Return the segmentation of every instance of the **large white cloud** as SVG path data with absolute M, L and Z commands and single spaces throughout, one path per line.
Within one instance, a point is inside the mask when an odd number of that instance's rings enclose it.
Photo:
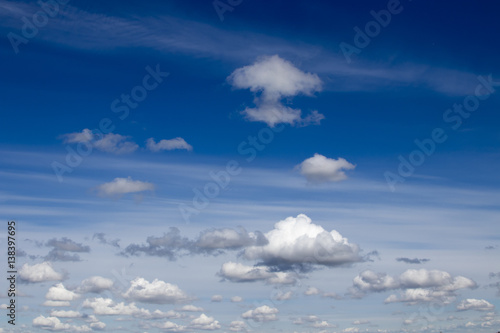
M 54 286 L 49 288 L 48 292 L 45 296 L 47 300 L 56 301 L 71 301 L 76 299 L 80 296 L 79 295 L 72 291 L 66 289 L 64 285 L 61 283 L 59 283 Z
M 194 329 L 209 330 L 214 330 L 219 329 L 222 327 L 221 326 L 217 320 L 216 320 L 212 317 L 206 316 L 203 312 L 199 317 L 192 320 L 189 326 Z
M 156 143 L 154 139 L 150 137 L 147 141 L 147 148 L 152 151 L 157 152 L 163 150 L 186 150 L 190 151 L 193 149 L 191 145 L 186 142 L 183 138 L 179 137 L 176 138 L 167 140 L 163 139 Z
M 295 274 L 287 272 L 273 272 L 266 266 L 248 266 L 238 263 L 228 262 L 223 264 L 218 274 L 220 276 L 233 282 L 245 282 L 264 281 L 270 284 L 292 284 L 296 282 L 297 278 Z
M 254 64 L 236 69 L 228 78 L 228 82 L 238 89 L 248 89 L 257 95 L 254 100 L 256 108 L 246 108 L 243 112 L 250 121 L 264 122 L 270 126 L 274 126 L 280 123 L 299 124 L 306 125 L 312 123 L 318 123 L 325 117 L 314 110 L 307 118 L 301 118 L 301 110 L 288 107 L 282 104 L 282 99 L 286 97 L 292 97 L 300 94 L 311 95 L 315 92 L 321 90 L 321 81 L 316 74 L 306 73 L 298 69 L 292 64 L 276 55 L 268 57 L 264 57 L 255 62 Z
M 107 196 L 118 196 L 129 193 L 136 193 L 146 191 L 154 191 L 154 186 L 152 183 L 134 180 L 130 177 L 127 178 L 115 178 L 113 181 L 99 185 L 97 188 L 100 195 Z
M 131 283 L 130 287 L 123 295 L 125 298 L 146 303 L 165 304 L 171 304 L 189 300 L 189 297 L 176 285 L 172 284 L 156 279 L 151 282 L 148 281 L 143 278 L 135 278 Z
M 355 168 L 355 166 L 342 158 L 334 159 L 325 157 L 325 156 L 316 153 L 314 156 L 303 161 L 298 167 L 301 173 L 310 183 L 315 184 L 330 182 L 335 182 L 345 180 L 347 177 L 344 170 L 350 170 Z
M 57 317 L 46 317 L 41 315 L 33 319 L 32 323 L 34 327 L 37 327 L 41 329 L 53 331 L 59 331 L 82 332 L 88 332 L 93 330 L 85 325 L 81 326 L 77 326 L 61 322 Z
M 106 290 L 107 290 L 111 289 L 113 285 L 113 281 L 110 279 L 105 278 L 100 276 L 92 276 L 82 281 L 80 285 L 76 290 L 79 293 L 100 293 Z
M 296 217 L 289 217 L 275 224 L 274 229 L 265 234 L 269 244 L 262 246 L 253 246 L 249 247 L 244 250 L 244 257 L 248 259 L 261 260 L 266 264 L 271 265 L 310 264 L 316 264 L 330 266 L 336 266 L 346 264 L 351 264 L 362 260 L 359 254 L 359 248 L 356 244 L 352 244 L 338 232 L 334 230 L 328 232 L 320 226 L 313 224 L 310 218 L 303 214 L 301 214 Z
M 44 262 L 37 264 L 31 265 L 27 263 L 23 265 L 19 271 L 19 275 L 20 279 L 25 281 L 34 283 L 36 282 L 55 281 L 59 281 L 63 279 L 63 275 L 55 271 L 52 267 L 51 262 Z
M 249 310 L 242 314 L 242 317 L 246 319 L 251 319 L 257 322 L 264 322 L 278 320 L 277 315 L 280 311 L 276 308 L 272 308 L 266 305 L 264 305 L 251 310 Z
M 465 299 L 460 302 L 457 306 L 457 310 L 462 311 L 470 310 L 483 311 L 492 311 L 495 307 L 494 305 L 483 299 Z

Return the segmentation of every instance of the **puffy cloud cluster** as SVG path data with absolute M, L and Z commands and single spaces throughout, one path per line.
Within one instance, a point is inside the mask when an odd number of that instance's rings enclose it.
M 371 292 L 380 292 L 392 290 L 401 289 L 402 291 L 399 297 L 393 294 L 388 297 L 385 301 L 386 303 L 401 302 L 405 302 L 409 304 L 415 304 L 421 302 L 428 302 L 435 301 L 447 304 L 451 302 L 456 297 L 455 292 L 460 289 L 473 288 L 477 286 L 473 280 L 460 276 L 453 277 L 448 273 L 444 271 L 420 269 L 408 269 L 396 278 L 383 273 L 378 273 L 368 270 L 364 271 L 354 278 L 351 293 L 354 297 L 361 297 L 365 294 Z
M 55 281 L 59 281 L 63 279 L 63 275 L 55 271 L 52 267 L 51 262 L 44 262 L 37 264 L 31 265 L 27 263 L 23 265 L 19 271 L 19 275 L 20 279 L 26 282 L 34 283 L 38 282 Z
M 274 229 L 264 234 L 258 231 L 249 232 L 242 227 L 233 228 L 210 229 L 202 231 L 196 239 L 191 239 L 182 236 L 178 228 L 172 228 L 162 236 L 151 236 L 146 239 L 146 244 L 130 244 L 122 251 L 121 255 L 136 255 L 145 254 L 151 256 L 159 256 L 174 260 L 183 255 L 208 254 L 217 255 L 229 250 L 243 250 L 243 258 L 250 260 L 257 260 L 261 263 L 253 267 L 232 263 L 226 263 L 220 272 L 221 276 L 236 282 L 266 280 L 273 278 L 284 279 L 288 281 L 289 276 L 274 272 L 299 268 L 303 270 L 310 269 L 312 265 L 336 266 L 352 264 L 363 260 L 359 253 L 360 249 L 356 244 L 352 244 L 335 230 L 327 231 L 320 226 L 313 224 L 310 218 L 305 215 L 301 214 L 296 217 L 290 217 L 275 224 Z
M 203 313 L 197 318 L 193 319 L 190 323 L 189 327 L 194 329 L 209 330 L 214 330 L 219 329 L 222 327 L 221 326 L 217 320 L 216 320 L 212 317 L 207 316 Z
M 33 319 L 32 323 L 34 327 L 37 327 L 41 329 L 53 331 L 60 331 L 83 332 L 89 332 L 93 330 L 86 325 L 80 326 L 72 325 L 67 323 L 63 323 L 56 317 L 46 317 L 41 315 Z
M 457 306 L 457 310 L 462 311 L 470 310 L 483 311 L 492 311 L 495 307 L 494 305 L 483 299 L 465 299 L 460 302 Z
M 127 178 L 115 178 L 113 181 L 99 185 L 97 188 L 99 194 L 103 196 L 114 197 L 129 193 L 137 193 L 147 191 L 154 191 L 154 186 L 152 183 L 135 180 L 130 177 Z
M 233 282 L 247 282 L 264 281 L 270 284 L 292 284 L 296 282 L 297 278 L 296 274 L 287 272 L 272 272 L 268 266 L 248 266 L 238 263 L 228 262 L 223 264 L 218 274 L 223 278 Z
M 180 314 L 172 310 L 165 312 L 158 310 L 152 312 L 147 309 L 137 307 L 134 303 L 126 304 L 123 302 L 118 303 L 109 298 L 104 298 L 101 297 L 97 298 L 87 299 L 83 302 L 82 306 L 86 308 L 92 308 L 94 315 L 128 315 L 136 318 L 147 319 L 177 318 L 181 317 Z
M 276 308 L 272 308 L 266 305 L 264 305 L 251 310 L 249 310 L 242 314 L 243 319 L 251 319 L 257 322 L 265 322 L 277 320 L 277 315 L 280 311 Z
M 317 124 L 325 117 L 314 110 L 307 118 L 301 118 L 302 113 L 300 109 L 294 109 L 283 105 L 282 98 L 289 98 L 300 94 L 311 95 L 315 92 L 321 90 L 321 81 L 316 74 L 302 72 L 289 62 L 276 55 L 268 57 L 264 57 L 256 61 L 254 64 L 236 69 L 228 78 L 228 82 L 234 87 L 240 89 L 248 89 L 257 95 L 254 99 L 255 108 L 246 108 L 243 112 L 247 119 L 251 121 L 264 122 L 272 127 L 280 123 L 296 124 L 300 125 Z
M 265 234 L 268 244 L 261 246 L 255 246 L 247 247 L 244 251 L 244 258 L 252 260 L 261 260 L 264 264 L 279 267 L 284 267 L 296 265 L 315 264 L 329 266 L 335 266 L 351 264 L 362 260 L 359 254 L 359 248 L 356 244 L 352 244 L 338 232 L 334 230 L 328 232 L 320 226 L 312 223 L 311 219 L 303 214 L 301 214 L 296 217 L 289 217 L 275 224 L 274 229 Z
M 314 156 L 305 160 L 300 164 L 298 166 L 300 173 L 306 178 L 309 183 L 318 184 L 329 182 L 336 182 L 348 179 L 344 171 L 345 170 L 351 170 L 355 168 L 355 166 L 342 158 L 334 159 L 325 157 L 325 156 L 316 153 Z
M 153 323 L 151 324 L 152 326 L 160 329 L 167 332 L 183 332 L 186 330 L 186 326 L 180 325 L 177 324 L 170 321 L 165 321 L 167 322 L 157 323 Z
M 235 332 L 245 332 L 247 331 L 247 327 L 244 321 L 232 321 L 229 326 L 229 330 Z
M 171 304 L 189 300 L 189 297 L 176 285 L 172 284 L 156 279 L 151 282 L 148 281 L 143 278 L 135 278 L 131 283 L 130 288 L 122 295 L 126 298 L 145 303 L 162 304 Z
M 148 138 L 146 148 L 153 152 L 158 152 L 164 150 L 179 150 L 177 149 L 190 151 L 194 148 L 190 145 L 181 137 L 176 138 L 167 140 L 163 139 L 156 143 L 153 138 Z

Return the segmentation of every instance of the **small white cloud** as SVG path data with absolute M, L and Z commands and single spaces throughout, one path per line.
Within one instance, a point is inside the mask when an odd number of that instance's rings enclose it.
M 179 311 L 190 312 L 203 312 L 204 310 L 203 308 L 194 306 L 195 305 L 186 305 L 179 309 Z
M 49 288 L 48 292 L 45 296 L 47 300 L 54 301 L 71 301 L 76 299 L 80 296 L 75 293 L 66 289 L 62 283 L 59 283 L 54 286 Z
M 309 296 L 314 295 L 318 295 L 320 293 L 319 289 L 318 289 L 315 287 L 308 287 L 308 288 L 305 292 L 304 290 L 304 295 Z
M 293 296 L 293 292 L 291 291 L 285 292 L 279 291 L 273 298 L 280 301 L 292 299 L 290 298 Z
M 114 196 L 118 196 L 129 193 L 136 193 L 146 191 L 154 191 L 154 186 L 152 183 L 132 180 L 130 176 L 127 178 L 116 178 L 112 181 L 98 186 L 97 188 L 100 195 L 113 197 Z
M 483 311 L 492 311 L 495 307 L 494 305 L 483 299 L 465 299 L 460 302 L 457 306 L 457 310 L 462 311 L 470 310 Z
M 205 330 L 214 330 L 222 328 L 218 321 L 213 318 L 214 317 L 209 317 L 202 313 L 199 317 L 192 320 L 190 324 L 190 328 Z
M 264 305 L 251 310 L 250 310 L 242 314 L 243 319 L 251 319 L 257 322 L 264 322 L 277 320 L 277 314 L 280 311 L 276 308 L 272 308 L 266 305 Z
M 322 320 L 324 321 L 318 321 L 311 324 L 311 327 L 316 328 L 331 328 L 336 327 L 336 325 L 328 323 L 329 322 Z
M 44 306 L 51 307 L 64 307 L 69 306 L 71 305 L 69 301 L 56 301 L 48 300 L 41 304 Z
M 211 302 L 221 302 L 223 300 L 223 296 L 221 295 L 213 295 L 211 298 Z
M 123 295 L 125 298 L 146 303 L 165 304 L 170 304 L 185 301 L 189 299 L 185 293 L 176 285 L 172 284 L 156 279 L 154 281 L 150 282 L 142 278 L 137 278 L 131 281 L 131 285 L 129 288 Z
M 332 292 L 333 293 L 325 293 L 321 296 L 327 298 L 332 298 L 338 300 L 342 299 L 342 296 L 341 296 L 336 293 Z
M 183 138 L 177 136 L 177 138 L 166 140 L 160 140 L 157 144 L 153 138 L 149 138 L 146 145 L 149 150 L 153 152 L 157 152 L 163 150 L 185 150 L 190 151 L 193 149 L 191 145 L 186 142 Z
M 79 287 L 75 290 L 79 293 L 100 293 L 106 290 L 110 290 L 113 285 L 113 280 L 98 276 L 93 276 L 84 280 L 83 280 Z
M 59 331 L 82 332 L 88 332 L 92 330 L 91 328 L 85 325 L 81 326 L 69 325 L 71 324 L 63 323 L 56 317 L 46 317 L 42 315 L 33 319 L 32 323 L 34 327 L 38 327 L 41 329 L 53 331 Z
M 311 96 L 315 92 L 321 90 L 321 81 L 316 74 L 302 72 L 289 62 L 276 55 L 269 57 L 263 57 L 251 65 L 236 69 L 227 79 L 232 86 L 239 89 L 248 89 L 257 95 L 254 100 L 256 108 L 246 108 L 243 113 L 249 121 L 264 122 L 272 127 L 280 123 L 296 124 L 300 125 L 317 124 L 324 116 L 315 111 L 310 115 L 305 118 L 301 118 L 302 113 L 300 109 L 294 109 L 283 105 L 282 99 L 291 97 L 302 94 Z
M 243 300 L 243 298 L 239 296 L 235 296 L 230 298 L 231 302 L 236 302 L 234 303 L 238 302 L 242 302 Z
M 303 161 L 298 167 L 302 175 L 306 178 L 309 183 L 316 184 L 341 181 L 347 179 L 347 177 L 344 170 L 350 170 L 356 167 L 342 158 L 334 159 L 325 157 L 325 156 L 316 153 L 314 156 Z
M 64 140 L 64 143 L 83 143 L 90 142 L 93 138 L 93 134 L 91 130 L 86 128 L 87 129 L 82 130 L 82 132 L 77 132 L 65 134 L 61 135 L 60 138 Z
M 151 324 L 152 326 L 160 329 L 167 332 L 182 332 L 186 331 L 186 326 L 179 325 L 175 323 L 168 321 L 161 323 L 153 323 Z
M 241 321 L 232 321 L 230 324 L 229 329 L 230 331 L 237 332 L 243 332 L 247 331 L 247 328 L 245 322 Z
M 19 275 L 20 279 L 25 281 L 34 283 L 36 282 L 55 281 L 59 281 L 63 279 L 63 275 L 55 271 L 52 267 L 51 262 L 43 262 L 43 263 L 31 265 L 29 264 L 24 264 L 19 271 Z
M 58 310 L 53 310 L 50 315 L 50 316 L 54 317 L 65 318 L 78 318 L 82 317 L 82 314 L 80 312 L 76 311 L 68 310 L 70 311 Z

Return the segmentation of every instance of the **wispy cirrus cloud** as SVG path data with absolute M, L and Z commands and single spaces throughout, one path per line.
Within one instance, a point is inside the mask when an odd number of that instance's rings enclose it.
M 158 152 L 164 150 L 185 150 L 190 151 L 194 148 L 189 144 L 181 137 L 176 138 L 167 140 L 163 139 L 157 142 L 152 138 L 147 139 L 146 148 L 153 152 Z

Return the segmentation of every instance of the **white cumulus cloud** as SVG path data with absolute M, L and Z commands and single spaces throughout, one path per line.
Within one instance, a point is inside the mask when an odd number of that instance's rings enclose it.
M 457 306 L 457 310 L 462 311 L 470 310 L 483 311 L 492 311 L 495 307 L 494 305 L 483 299 L 465 299 L 460 302 Z
M 59 283 L 54 286 L 49 288 L 48 292 L 45 296 L 47 300 L 56 301 L 71 301 L 76 299 L 80 296 L 79 295 L 72 291 L 66 289 L 64 285 L 61 283 Z
M 355 168 L 355 166 L 342 158 L 334 159 L 325 157 L 325 156 L 316 153 L 314 156 L 305 160 L 300 164 L 298 166 L 300 173 L 306 178 L 309 183 L 316 184 L 341 181 L 347 179 L 347 176 L 344 171 L 347 170 L 351 170 Z
M 51 262 L 44 262 L 37 264 L 31 265 L 27 263 L 23 265 L 19 271 L 19 275 L 20 279 L 25 281 L 34 283 L 36 282 L 55 281 L 59 281 L 63 279 L 63 275 L 55 271 L 52 267 Z
M 79 293 L 100 293 L 106 290 L 110 290 L 113 285 L 113 281 L 110 279 L 105 278 L 100 276 L 92 276 L 82 281 L 80 285 L 77 289 L 76 291 Z
M 302 113 L 300 109 L 295 109 L 285 106 L 282 101 L 285 98 L 289 98 L 301 94 L 307 95 L 311 96 L 314 92 L 321 90 L 321 81 L 316 74 L 306 73 L 298 69 L 291 63 L 281 58 L 277 55 L 268 57 L 264 57 L 256 61 L 254 64 L 236 69 L 228 78 L 228 82 L 236 88 L 241 89 L 250 89 L 256 96 L 254 100 L 256 108 L 246 108 L 243 112 L 247 119 L 251 121 L 264 122 L 272 127 L 280 123 L 296 124 L 300 125 L 317 124 L 325 117 L 316 111 L 304 118 L 301 117 Z
M 266 305 L 264 305 L 251 310 L 249 310 L 242 314 L 242 317 L 246 319 L 251 319 L 257 322 L 264 322 L 277 320 L 277 314 L 280 311 L 276 308 L 272 308 Z
M 81 326 L 77 326 L 66 323 L 62 323 L 57 317 L 46 317 L 41 315 L 33 319 L 32 323 L 34 327 L 38 327 L 41 329 L 53 331 L 59 331 L 82 332 L 88 332 L 93 330 L 85 325 Z
M 190 298 L 176 285 L 172 284 L 156 279 L 151 282 L 148 281 L 143 278 L 135 278 L 131 283 L 130 287 L 123 295 L 125 298 L 146 303 L 165 304 L 169 304 L 176 303 L 188 300 Z
M 439 302 L 444 304 L 448 304 L 452 302 L 456 296 L 456 291 L 467 288 L 471 289 L 477 287 L 476 283 L 472 280 L 462 276 L 453 277 L 448 272 L 437 270 L 417 269 L 408 269 L 398 276 L 393 277 L 384 273 L 376 273 L 370 270 L 365 270 L 353 279 L 353 286 L 351 289 L 351 294 L 356 297 L 360 297 L 369 292 L 380 292 L 400 289 L 401 293 L 399 297 L 395 295 L 390 295 L 385 301 L 386 303 L 403 302 L 410 304 L 416 304 L 420 302 Z
M 219 329 L 222 327 L 221 326 L 217 320 L 216 320 L 212 317 L 206 316 L 203 312 L 199 317 L 192 320 L 190 324 L 190 328 L 205 330 L 214 330 Z
M 334 230 L 328 232 L 320 226 L 312 223 L 311 219 L 303 214 L 301 214 L 296 217 L 289 217 L 275 224 L 274 229 L 265 234 L 269 244 L 262 246 L 253 246 L 249 247 L 244 250 L 244 257 L 248 259 L 258 259 L 269 265 L 312 264 L 316 264 L 328 266 L 336 266 L 346 264 L 351 264 L 362 260 L 359 254 L 359 248 L 356 244 L 352 244 L 338 232 Z

